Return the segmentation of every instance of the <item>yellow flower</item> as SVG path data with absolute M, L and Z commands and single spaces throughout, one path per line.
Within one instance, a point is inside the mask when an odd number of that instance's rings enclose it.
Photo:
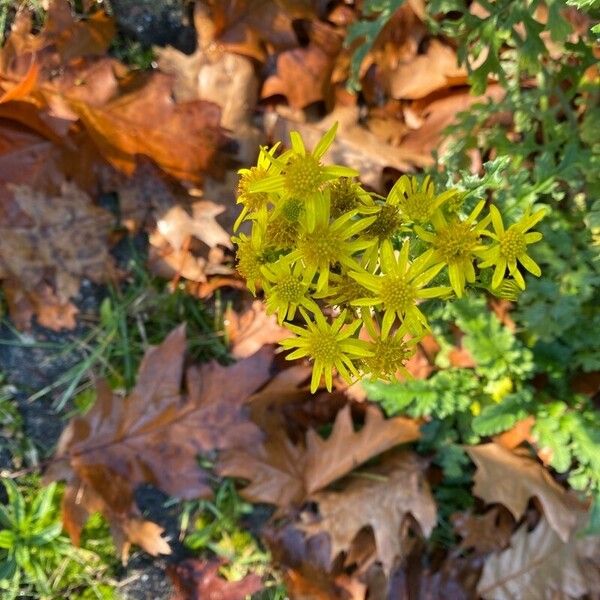
M 373 206 L 373 198 L 358 184 L 347 177 L 343 177 L 329 182 L 328 187 L 330 191 L 331 205 L 331 214 L 333 218 L 337 218 L 343 214 L 356 209 L 361 210 L 368 206 Z
M 359 172 L 348 167 L 334 165 L 326 166 L 321 163 L 321 159 L 335 138 L 337 127 L 337 122 L 321 139 L 315 147 L 312 153 L 307 152 L 300 134 L 294 130 L 290 134 L 292 149 L 278 158 L 269 157 L 270 161 L 277 165 L 280 172 L 249 185 L 250 192 L 261 192 L 281 194 L 287 197 L 299 198 L 303 200 L 306 206 L 307 225 L 310 232 L 314 228 L 316 221 L 316 205 L 320 199 L 326 182 L 342 177 L 357 177 Z
M 352 301 L 361 298 L 369 296 L 370 292 L 362 285 L 346 273 L 338 274 L 333 272 L 330 276 L 329 286 L 320 293 L 313 294 L 315 299 L 326 299 L 328 306 L 338 306 L 344 308 L 349 308 Z
M 240 176 L 237 188 L 237 203 L 243 205 L 243 209 L 235 222 L 233 230 L 236 231 L 249 214 L 261 212 L 266 209 L 270 201 L 269 195 L 264 192 L 254 192 L 250 189 L 253 184 L 264 180 L 270 176 L 273 172 L 275 167 L 269 159 L 273 157 L 280 143 L 278 143 L 268 150 L 262 146 L 260 150 L 257 165 L 250 168 L 244 168 L 237 171 Z
M 505 230 L 501 215 L 497 208 L 492 204 L 490 211 L 494 233 L 484 231 L 484 234 L 492 238 L 494 242 L 491 247 L 479 253 L 482 262 L 477 265 L 481 268 L 495 267 L 492 283 L 492 289 L 498 288 L 501 284 L 507 268 L 520 288 L 525 290 L 525 282 L 518 266 L 517 261 L 522 264 L 525 269 L 534 275 L 539 277 L 541 273 L 540 267 L 527 253 L 527 246 L 541 240 L 543 235 L 538 232 L 527 232 L 544 217 L 545 211 L 541 209 L 532 215 L 528 211 L 519 221 Z
M 250 237 L 243 233 L 232 239 L 233 243 L 237 245 L 236 258 L 237 256 L 237 270 L 246 280 L 246 284 L 249 290 L 254 294 L 256 293 L 256 283 L 262 281 L 262 267 L 266 262 L 265 255 L 266 249 L 262 229 L 258 223 L 254 223 Z
M 410 372 L 406 369 L 405 364 L 415 353 L 415 347 L 419 342 L 421 338 L 417 337 L 408 337 L 407 327 L 401 326 L 391 335 L 384 339 L 380 335 L 371 316 L 367 311 L 363 310 L 363 322 L 372 340 L 368 344 L 373 356 L 362 358 L 364 372 L 374 378 L 383 379 L 391 381 L 395 380 L 397 373 L 401 373 L 406 379 L 412 379 Z
M 426 288 L 427 284 L 436 276 L 443 267 L 443 263 L 427 269 L 433 251 L 429 250 L 411 263 L 409 259 L 409 240 L 404 242 L 398 257 L 394 253 L 390 242 L 384 243 L 381 250 L 381 275 L 375 275 L 364 270 L 348 273 L 375 295 L 371 298 L 362 298 L 351 302 L 357 306 L 374 306 L 381 305 L 384 312 L 381 337 L 386 339 L 396 319 L 400 319 L 412 334 L 420 335 L 424 328 L 429 328 L 428 321 L 416 305 L 422 299 L 446 296 L 452 289 L 446 286 Z
M 418 225 L 414 228 L 419 237 L 431 245 L 433 249 L 431 264 L 436 265 L 442 264 L 447 266 L 451 285 L 457 296 L 462 297 L 467 282 L 474 283 L 476 279 L 473 263 L 478 252 L 486 248 L 481 242 L 481 234 L 490 221 L 488 217 L 477 224 L 476 219 L 486 202 L 480 201 L 465 221 L 454 218 L 448 221 L 440 211 L 434 218 L 434 232 L 428 232 Z
M 280 260 L 274 264 L 262 266 L 261 272 L 265 279 L 264 283 L 267 313 L 271 314 L 276 313 L 280 325 L 285 318 L 294 319 L 298 306 L 303 306 L 314 313 L 320 312 L 319 306 L 308 295 L 310 280 L 306 280 L 305 273 L 298 265 L 292 266 L 286 261 Z
M 387 202 L 398 207 L 405 220 L 417 223 L 425 223 L 429 221 L 436 212 L 444 203 L 458 194 L 457 190 L 448 190 L 439 195 L 435 196 L 435 187 L 429 176 L 424 179 L 420 187 L 419 187 L 417 178 L 404 175 L 395 183 L 388 195 Z
M 352 221 L 357 215 L 357 210 L 345 214 L 330 223 L 330 203 L 327 190 L 314 206 L 315 226 L 311 229 L 305 225 L 301 232 L 297 242 L 297 248 L 287 255 L 285 259 L 294 262 L 300 260 L 307 272 L 307 279 L 311 280 L 318 273 L 316 291 L 320 292 L 327 287 L 331 267 L 337 263 L 345 267 L 355 268 L 354 254 L 368 246 L 370 242 L 363 240 L 351 240 L 354 236 L 370 225 L 373 221 L 374 217 L 360 219 L 356 221 Z
M 343 311 L 330 325 L 320 311 L 315 313 L 315 323 L 310 319 L 304 310 L 299 308 L 306 322 L 307 329 L 286 323 L 286 327 L 299 337 L 284 339 L 279 344 L 288 349 L 297 348 L 286 357 L 289 360 L 307 357 L 314 362 L 311 381 L 311 393 L 315 392 L 319 385 L 322 375 L 324 375 L 327 389 L 331 391 L 334 368 L 348 383 L 352 383 L 352 376 L 360 377 L 359 372 L 352 361 L 359 357 L 367 357 L 371 355 L 366 342 L 351 338 L 361 325 L 361 321 L 357 320 L 344 327 L 348 311 Z

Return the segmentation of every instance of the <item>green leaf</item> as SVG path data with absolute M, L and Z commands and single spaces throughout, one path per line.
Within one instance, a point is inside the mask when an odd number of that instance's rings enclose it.
M 507 430 L 514 426 L 518 421 L 523 419 L 528 416 L 528 412 L 523 405 L 523 397 L 512 394 L 507 396 L 499 403 L 485 407 L 478 416 L 473 419 L 472 427 L 475 432 L 482 436 L 487 436 L 496 434 Z
M 2 530 L 0 533 L 0 548 L 7 549 L 11 549 L 14 544 L 14 533 L 9 530 Z
M 347 84 L 349 90 L 356 92 L 360 90 L 360 70 L 362 63 L 384 27 L 393 15 L 403 4 L 405 0 L 367 0 L 363 5 L 363 15 L 373 20 L 361 20 L 349 26 L 344 44 L 348 48 L 357 40 L 362 40 L 354 50 L 352 56 L 350 74 Z

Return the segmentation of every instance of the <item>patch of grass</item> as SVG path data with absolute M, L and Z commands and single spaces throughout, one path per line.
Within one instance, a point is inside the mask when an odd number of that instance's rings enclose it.
M 107 297 L 101 303 L 99 315 L 93 317 L 93 323 L 86 333 L 77 340 L 61 344 L 35 342 L 14 332 L 17 340 L 10 343 L 46 348 L 53 359 L 76 352 L 81 356 L 81 360 L 50 384 L 32 394 L 28 400 L 32 401 L 61 390 L 54 400 L 54 407 L 58 412 L 74 399 L 76 409 L 86 409 L 94 400 L 92 376 L 106 378 L 112 387 L 130 391 L 135 384 L 137 371 L 145 351 L 152 345 L 160 343 L 172 329 L 182 323 L 186 323 L 188 338 L 188 350 L 193 360 L 204 361 L 214 358 L 223 361 L 228 360 L 228 353 L 220 332 L 222 316 L 212 317 L 201 301 L 189 295 L 181 285 L 172 291 L 164 281 L 150 275 L 140 261 L 133 261 L 131 278 L 122 287 L 110 286 Z
M 91 549 L 73 547 L 64 533 L 60 517 L 60 487 L 56 483 L 41 488 L 39 477 L 31 476 L 17 482 L 7 478 L 3 482 L 7 497 L 7 504 L 0 504 L 0 595 L 5 600 L 12 600 L 21 596 L 35 597 L 44 600 L 58 600 L 63 598 L 109 600 L 116 598 L 110 578 L 110 560 Z M 96 542 L 97 549 L 106 542 Z
M 255 573 L 262 576 L 267 588 L 254 597 L 264 600 L 283 600 L 286 596 L 285 590 L 271 564 L 270 554 L 261 547 L 259 543 L 249 531 L 244 521 L 250 517 L 253 511 L 253 506 L 245 501 L 237 494 L 233 481 L 225 479 L 217 488 L 213 500 L 200 500 L 185 503 L 181 521 L 181 529 L 185 545 L 194 552 L 203 555 L 216 556 L 224 561 L 220 571 L 223 577 L 231 581 L 238 581 L 250 573 Z

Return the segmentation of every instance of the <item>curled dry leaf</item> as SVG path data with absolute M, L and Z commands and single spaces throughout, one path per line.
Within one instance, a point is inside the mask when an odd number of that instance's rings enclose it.
M 561 540 L 548 520 L 543 517 L 532 532 L 528 530 L 527 524 L 522 525 L 512 537 L 510 547 L 502 552 L 489 557 L 485 563 L 477 591 L 486 600 L 512 600 L 519 598 L 530 600 L 548 600 L 558 598 L 582 598 L 585 594 L 598 592 L 600 581 L 600 536 L 581 537 L 573 533 L 566 541 Z
M 373 405 L 367 408 L 365 424 L 360 430 L 354 431 L 350 409 L 348 405 L 337 414 L 330 436 L 324 440 L 312 430 L 307 431 L 305 446 L 294 445 L 281 430 L 270 432 L 266 441 L 246 450 L 225 452 L 218 468 L 222 475 L 241 477 L 250 481 L 249 485 L 242 490 L 242 496 L 253 502 L 265 502 L 285 508 L 293 504 L 300 504 L 311 493 L 324 488 L 334 481 L 342 477 L 371 458 L 397 445 L 418 439 L 420 435 L 418 424 L 413 420 L 400 417 L 385 420 L 379 409 Z
M 187 559 L 178 564 L 169 566 L 167 571 L 173 583 L 175 590 L 170 600 L 243 600 L 262 589 L 263 585 L 260 577 L 256 574 L 250 574 L 235 582 L 226 580 L 219 574 L 220 562 L 216 560 Z
M 289 331 L 278 324 L 275 315 L 267 315 L 263 301 L 254 301 L 250 307 L 242 314 L 238 314 L 231 307 L 226 310 L 224 316 L 224 325 L 231 348 L 232 355 L 237 358 L 244 358 L 252 355 L 266 344 L 274 344 L 291 335 Z
M 40 323 L 50 329 L 74 328 L 76 310 L 71 301 L 79 292 L 81 278 L 86 277 L 97 283 L 106 282 L 116 273 L 108 249 L 108 238 L 112 225 L 112 215 L 93 205 L 89 196 L 73 184 L 63 183 L 60 194 L 49 196 L 26 185 L 6 185 L 7 200 L 0 211 L 0 279 L 4 280 L 13 319 L 19 328 L 28 328 L 32 316 L 36 314 Z
M 495 443 L 466 447 L 467 452 L 477 467 L 474 479 L 475 483 L 473 493 L 489 503 L 500 503 L 506 506 L 517 520 L 523 516 L 530 498 L 536 497 L 541 504 L 547 521 L 563 541 L 567 541 L 576 525 L 581 506 L 575 498 L 553 480 L 547 469 L 534 459 L 513 452 Z
M 389 457 L 383 464 L 352 480 L 341 491 L 321 492 L 310 496 L 318 505 L 321 521 L 301 527 L 308 533 L 327 532 L 331 540 L 331 558 L 335 558 L 340 552 L 348 550 L 359 531 L 369 525 L 373 530 L 379 559 L 383 564 L 386 573 L 390 573 L 395 561 L 405 553 L 401 528 L 408 514 L 412 515 L 419 525 L 423 534 L 429 536 L 436 522 L 436 506 L 424 475 L 423 462 L 416 455 L 406 452 Z
M 183 325 L 172 332 L 160 346 L 150 349 L 142 361 L 136 386 L 130 395 L 124 399 L 113 394 L 104 383 L 99 385 L 97 401 L 87 414 L 72 419 L 60 438 L 57 452 L 47 474 L 47 480 L 65 479 L 69 490 L 83 489 L 85 494 L 99 502 L 104 515 L 123 537 L 134 543 L 131 529 L 119 523 L 128 523 L 137 516 L 133 498 L 134 489 L 140 484 L 151 484 L 173 496 L 190 499 L 210 495 L 211 491 L 206 474 L 198 465 L 197 455 L 227 448 L 258 444 L 262 433 L 248 418 L 244 404 L 247 398 L 268 379 L 273 355 L 267 349 L 229 367 L 223 367 L 214 362 L 186 369 L 186 395 L 180 392 L 184 370 L 185 332 Z M 67 529 L 75 541 L 89 511 L 84 502 L 78 507 L 71 502 L 64 520 L 75 524 Z M 74 518 L 70 513 L 78 509 L 82 513 Z

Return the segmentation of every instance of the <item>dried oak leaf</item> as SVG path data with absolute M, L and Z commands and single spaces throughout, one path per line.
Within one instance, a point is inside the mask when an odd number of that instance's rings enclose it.
M 402 140 L 398 150 L 408 155 L 416 153 L 427 159 L 422 166 L 427 166 L 433 164 L 432 151 L 437 149 L 439 153 L 444 148 L 440 146 L 444 137 L 443 133 L 447 127 L 456 121 L 458 113 L 468 110 L 474 103 L 497 102 L 504 97 L 505 92 L 499 84 L 490 84 L 483 96 L 473 96 L 467 87 L 454 89 L 440 95 L 435 93 L 422 99 L 414 101 L 405 114 L 406 118 L 416 122 L 414 128 Z M 446 137 L 443 142 L 444 147 L 450 142 Z
M 226 310 L 224 316 L 224 325 L 231 348 L 232 355 L 237 358 L 244 358 L 250 356 L 266 344 L 274 344 L 291 335 L 289 331 L 278 324 L 275 315 L 267 315 L 263 301 L 253 301 L 252 305 L 243 314 L 238 314 L 231 307 Z
M 149 264 L 152 271 L 161 276 L 167 277 L 180 276 L 195 282 L 205 282 L 208 275 L 227 275 L 233 270 L 223 264 L 223 256 L 217 246 L 232 247 L 230 237 L 217 221 L 215 217 L 227 210 L 223 206 L 207 200 L 193 202 L 191 206 L 191 214 L 180 204 L 173 206 L 157 219 L 156 228 L 150 235 L 150 249 Z M 197 244 L 197 239 L 203 244 Z
M 466 84 L 467 74 L 465 67 L 459 67 L 455 50 L 436 39 L 431 39 L 424 54 L 417 55 L 406 62 L 402 62 L 387 74 L 387 84 L 392 97 L 398 99 L 420 99 L 435 91 L 453 86 Z
M 172 97 L 173 78 L 162 73 L 154 72 L 139 76 L 115 99 L 101 106 L 94 106 L 79 100 L 69 100 L 69 106 L 80 119 L 103 155 L 112 165 L 128 174 L 134 173 L 137 154 L 149 156 L 166 172 L 178 179 L 201 183 L 203 174 L 217 169 L 216 155 L 226 139 L 220 124 L 220 109 L 216 104 L 199 100 L 177 104 Z
M 392 456 L 379 466 L 369 470 L 370 477 L 352 479 L 341 491 L 321 492 L 312 495 L 310 499 L 318 504 L 321 521 L 301 526 L 308 533 L 328 532 L 331 540 L 331 555 L 333 560 L 340 552 L 348 550 L 357 534 L 365 527 L 370 526 L 374 533 L 378 556 L 386 572 L 390 573 L 396 559 L 404 554 L 401 528 L 408 514 L 412 515 L 419 525 L 423 534 L 429 536 L 436 522 L 436 505 L 424 475 L 424 466 L 422 460 L 412 453 L 404 452 Z
M 511 546 L 503 552 L 490 556 L 485 563 L 477 589 L 480 596 L 487 600 L 512 600 L 519 598 L 530 600 L 552 600 L 560 598 L 579 598 L 588 593 L 597 593 L 600 588 L 600 536 L 579 536 L 573 533 L 566 542 L 561 540 L 550 523 L 543 517 L 531 533 L 525 523 L 516 531 L 511 540 Z
M 69 301 L 78 294 L 81 278 L 86 277 L 97 283 L 108 281 L 115 273 L 111 257 L 108 251 L 108 236 L 112 226 L 112 215 L 93 205 L 89 196 L 73 184 L 63 183 L 60 194 L 50 197 L 27 186 L 7 184 L 5 190 L 9 197 L 0 210 L 0 279 L 4 279 L 15 323 L 22 328 L 29 326 L 32 315 L 37 314 L 40 323 L 49 328 L 74 327 L 76 310 Z
M 310 19 L 315 16 L 311 0 L 209 0 L 197 2 L 196 13 L 210 16 L 214 29 L 214 35 L 217 42 L 229 51 L 245 55 L 263 62 L 267 57 L 269 47 L 277 49 L 292 48 L 299 44 L 293 25 L 294 19 Z M 199 23 L 197 14 L 194 22 Z
M 250 574 L 238 581 L 229 581 L 223 578 L 219 573 L 221 562 L 216 560 L 187 559 L 178 564 L 169 566 L 167 571 L 173 583 L 175 590 L 170 600 L 244 600 L 251 595 L 261 590 L 263 586 L 260 576 L 256 574 Z
M 386 420 L 376 406 L 368 406 L 364 427 L 354 432 L 350 408 L 346 406 L 338 413 L 329 438 L 323 439 L 310 429 L 307 434 L 305 445 L 294 445 L 281 430 L 271 432 L 267 440 L 243 451 L 232 451 L 224 454 L 218 467 L 220 474 L 248 479 L 251 483 L 242 490 L 242 496 L 253 502 L 265 502 L 285 508 L 292 504 L 299 504 L 311 493 L 324 488 L 373 457 L 397 445 L 419 439 L 419 426 L 416 421 L 401 417 Z
M 276 72 L 265 80 L 260 97 L 265 98 L 277 95 L 281 95 L 286 97 L 290 106 L 297 109 L 301 109 L 315 102 L 329 100 L 331 96 L 332 75 L 336 58 L 341 49 L 342 39 L 334 28 L 318 21 L 313 21 L 308 34 L 311 40 L 308 45 L 284 51 L 277 56 L 276 63 Z
M 268 379 L 273 355 L 267 348 L 229 367 L 224 367 L 214 362 L 186 369 L 186 395 L 180 392 L 184 370 L 185 330 L 182 325 L 171 333 L 162 344 L 147 351 L 140 367 L 137 384 L 129 396 L 124 399 L 112 393 L 106 385 L 99 385 L 97 401 L 87 414 L 72 419 L 60 438 L 57 451 L 47 476 L 49 480 L 66 478 L 69 489 L 78 489 L 82 483 L 92 497 L 98 497 L 106 508 L 103 513 L 113 523 L 115 516 L 128 522 L 136 513 L 132 494 L 138 485 L 151 484 L 174 496 L 187 499 L 211 495 L 207 473 L 198 466 L 197 455 L 223 449 L 256 444 L 261 440 L 262 433 L 248 418 L 244 404 L 248 397 Z M 65 522 L 75 523 L 68 530 L 75 541 L 83 519 L 66 515 Z M 128 529 L 121 527 L 122 533 L 135 543 Z M 72 512 L 75 508 L 72 503 L 68 506 Z
M 466 447 L 466 451 L 477 466 L 477 470 L 474 477 L 475 485 L 472 493 L 489 503 L 500 503 L 506 506 L 517 520 L 523 516 L 530 498 L 536 497 L 541 504 L 546 518 L 551 527 L 556 531 L 561 539 L 566 542 L 577 523 L 577 517 L 581 507 L 578 501 L 555 481 L 543 465 L 531 458 L 513 452 L 495 443 L 490 443 L 477 446 Z
M 105 56 L 116 30 L 113 21 L 104 11 L 98 11 L 85 19 L 76 19 L 73 14 L 71 4 L 66 0 L 51 0 L 47 8 L 44 25 L 37 34 L 32 33 L 34 29 L 30 11 L 23 9 L 18 10 L 9 35 L 0 53 L 0 74 L 20 78 L 29 70 L 34 56 L 40 68 L 40 81 L 47 81 L 55 77 L 57 72 L 73 60 L 86 56 Z
M 460 547 L 466 549 L 474 548 L 476 552 L 483 554 L 503 549 L 508 545 L 513 531 L 514 520 L 508 511 L 503 506 L 495 506 L 482 515 L 476 515 L 470 512 L 455 513 L 451 519 L 454 530 L 462 537 Z

